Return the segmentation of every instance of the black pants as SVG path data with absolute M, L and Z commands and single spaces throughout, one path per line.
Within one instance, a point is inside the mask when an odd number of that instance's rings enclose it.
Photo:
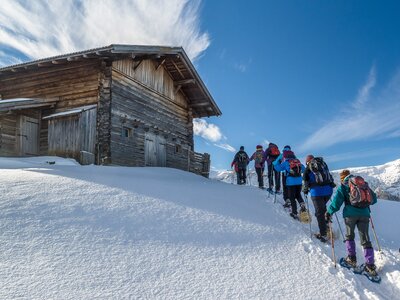
M 269 188 L 272 190 L 274 186 L 274 179 L 275 181 L 275 191 L 280 191 L 280 172 L 277 172 L 274 168 L 274 167 L 271 162 L 271 164 L 268 164 L 268 178 Z
M 327 232 L 327 226 L 325 218 L 325 214 L 327 210 L 326 205 L 329 200 L 331 196 L 331 195 L 327 196 L 312 196 L 311 199 L 312 199 L 315 210 L 315 216 L 317 220 L 320 233 L 322 236 L 326 236 Z
M 238 185 L 243 184 L 247 183 L 246 182 L 246 168 L 239 168 L 237 174 L 237 183 Z
M 283 192 L 283 197 L 285 201 L 288 199 L 289 199 L 288 190 L 286 184 L 286 176 L 283 172 L 282 174 L 282 178 Z
M 354 240 L 355 236 L 355 227 L 357 226 L 360 238 L 360 242 L 364 249 L 365 248 L 372 248 L 372 246 L 369 235 L 369 217 L 358 216 L 355 216 L 351 217 L 346 217 L 345 219 L 346 231 L 346 240 Z
M 293 214 L 297 214 L 297 207 L 296 200 L 297 200 L 299 204 L 304 203 L 304 201 L 301 195 L 301 193 L 302 185 L 295 185 L 291 186 L 287 186 L 288 194 L 291 204 L 292 212 Z
M 259 187 L 261 187 L 259 188 L 264 187 L 263 175 L 264 169 L 265 168 L 256 168 L 256 174 L 257 172 Z

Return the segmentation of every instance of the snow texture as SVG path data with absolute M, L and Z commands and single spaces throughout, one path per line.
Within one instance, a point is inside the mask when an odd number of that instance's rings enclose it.
M 383 253 L 376 252 L 377 263 L 382 279 L 381 285 L 373 283 L 363 276 L 356 276 L 346 269 L 332 266 L 331 246 L 310 238 L 309 225 L 292 220 L 282 208 L 280 196 L 274 205 L 272 197 L 267 197 L 266 192 L 250 186 L 239 186 L 208 179 L 176 169 L 81 166 L 74 161 L 55 157 L 38 157 L 34 158 L 0 158 L 1 179 L 0 184 L 0 299 L 239 299 L 400 299 L 400 259 L 399 250 L 400 206 L 399 202 L 381 201 L 373 207 L 373 217 Z M 334 245 L 337 259 L 345 255 L 344 245 L 339 238 Z M 362 249 L 356 240 L 359 262 L 362 257 Z M 313 218 L 312 231 L 317 232 L 317 224 Z

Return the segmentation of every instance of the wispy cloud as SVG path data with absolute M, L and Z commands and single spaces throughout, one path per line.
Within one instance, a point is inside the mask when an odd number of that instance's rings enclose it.
M 300 151 L 305 151 L 325 148 L 339 143 L 360 140 L 389 138 L 399 132 L 400 128 L 400 72 L 397 72 L 390 82 L 387 85 L 385 89 L 376 96 L 372 97 L 370 91 L 375 85 L 376 80 L 375 67 L 372 67 L 366 82 L 360 89 L 356 99 L 336 113 L 336 116 L 330 120 L 314 133 L 306 139 L 306 141 L 300 147 Z
M 370 92 L 373 87 L 375 86 L 376 82 L 376 69 L 375 65 L 373 65 L 370 70 L 366 83 L 359 89 L 357 97 L 353 103 L 353 107 L 357 109 L 362 109 L 363 105 L 367 102 L 370 96 Z
M 214 144 L 214 146 L 218 147 L 230 152 L 236 152 L 236 149 L 230 145 L 229 144 L 221 143 L 219 144 Z
M 194 128 L 193 126 L 194 133 L 195 135 L 200 136 L 206 140 L 207 141 L 213 142 L 214 146 L 218 147 L 230 152 L 236 152 L 235 148 L 230 145 L 226 143 L 227 138 L 223 135 L 220 129 L 217 125 L 208 123 L 206 120 L 202 119 L 194 119 L 193 122 Z
M 199 20 L 200 0 L 191 1 L 187 0 L 155 0 L 151 1 L 143 0 L 73 0 L 69 1 L 61 0 L 54 0 L 50 1 L 42 0 L 29 1 L 25 0 L 2 0 L 0 14 L 0 47 L 14 50 L 10 52 L 3 51 L 0 55 L 0 66 L 13 62 L 16 51 L 31 59 L 35 59 L 108 45 L 113 43 L 178 46 L 183 46 L 191 59 L 196 59 L 210 45 L 210 39 L 208 34 L 200 29 Z
M 248 67 L 250 66 L 252 62 L 252 58 L 249 58 L 247 62 L 237 62 L 234 64 L 234 68 L 237 70 L 238 70 L 243 73 L 247 71 Z

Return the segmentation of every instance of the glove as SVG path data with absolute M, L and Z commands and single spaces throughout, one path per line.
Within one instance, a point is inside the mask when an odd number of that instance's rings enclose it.
M 325 213 L 325 218 L 326 222 L 327 222 L 331 223 L 332 221 L 331 214 L 328 212 Z

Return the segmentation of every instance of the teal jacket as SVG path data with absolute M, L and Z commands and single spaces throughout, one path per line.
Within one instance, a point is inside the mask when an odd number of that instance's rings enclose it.
M 348 179 L 353 175 L 350 175 L 345 178 L 343 182 L 338 188 L 335 195 L 332 200 L 327 210 L 329 214 L 333 215 L 335 212 L 339 211 L 343 203 L 345 204 L 343 211 L 343 218 L 350 217 L 361 216 L 370 217 L 370 213 L 369 208 L 358 208 L 345 203 L 349 201 L 349 197 L 350 189 L 348 185 Z M 377 198 L 376 194 L 372 191 L 373 200 L 372 205 L 377 202 Z

